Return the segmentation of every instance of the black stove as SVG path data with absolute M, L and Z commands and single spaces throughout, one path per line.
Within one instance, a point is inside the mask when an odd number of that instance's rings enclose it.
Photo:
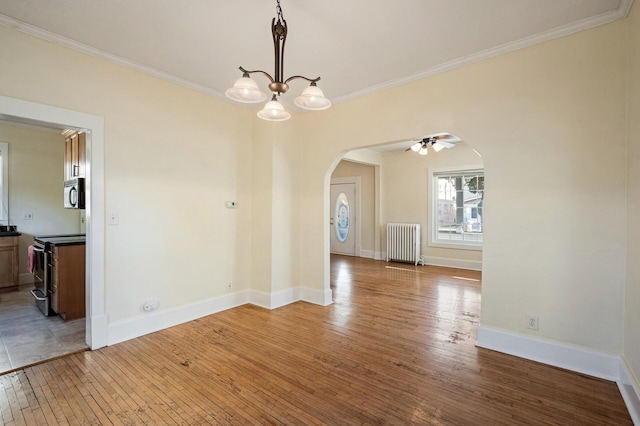
M 74 245 L 86 243 L 86 234 L 66 234 L 64 235 L 51 235 L 34 237 L 33 251 L 34 257 L 34 288 L 31 292 L 39 309 L 42 311 L 45 316 L 56 315 L 51 306 L 52 280 L 52 261 L 54 246 Z
M 34 237 L 35 242 L 38 243 L 38 242 L 44 245 L 48 244 L 59 245 L 68 245 L 86 243 L 86 234 L 69 234 L 67 235 L 60 235 L 38 236 Z

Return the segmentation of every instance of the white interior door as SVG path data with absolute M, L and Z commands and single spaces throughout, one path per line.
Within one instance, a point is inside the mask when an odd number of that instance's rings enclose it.
M 351 255 L 355 257 L 356 233 L 356 228 L 354 220 L 356 216 L 356 183 L 345 183 L 343 184 L 331 184 L 330 195 L 331 199 L 330 226 L 331 253 Z

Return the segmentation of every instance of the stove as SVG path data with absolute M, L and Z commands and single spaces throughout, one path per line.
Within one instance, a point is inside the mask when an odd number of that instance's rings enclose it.
M 63 245 L 80 244 L 86 242 L 86 234 L 69 234 L 67 235 L 58 235 L 42 236 L 38 236 L 34 237 L 35 242 L 44 245 L 48 244 L 57 245 Z
M 34 237 L 34 288 L 31 292 L 35 300 L 36 304 L 45 316 L 57 315 L 51 307 L 51 284 L 52 260 L 53 246 L 73 245 L 86 243 L 86 234 L 66 234 L 64 235 L 51 235 Z

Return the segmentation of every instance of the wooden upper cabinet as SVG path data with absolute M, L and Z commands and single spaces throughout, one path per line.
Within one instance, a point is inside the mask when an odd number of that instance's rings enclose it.
M 65 138 L 65 150 L 64 173 L 65 180 L 67 180 L 79 177 L 85 177 L 86 169 L 86 133 L 75 133 Z

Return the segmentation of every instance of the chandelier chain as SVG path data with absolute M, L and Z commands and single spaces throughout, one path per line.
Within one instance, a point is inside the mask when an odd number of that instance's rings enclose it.
M 278 21 L 284 20 L 282 9 L 280 4 L 280 0 L 277 0 L 276 12 L 277 12 Z

